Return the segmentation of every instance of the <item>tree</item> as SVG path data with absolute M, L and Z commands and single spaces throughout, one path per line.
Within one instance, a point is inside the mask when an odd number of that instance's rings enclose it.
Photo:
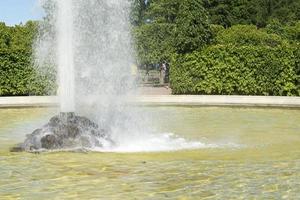
M 132 0 L 132 5 L 130 19 L 132 25 L 136 26 L 140 25 L 144 22 L 145 18 L 145 13 L 147 8 L 149 4 L 148 1 L 142 0 Z
M 174 29 L 174 26 L 166 23 L 156 23 L 154 24 L 145 24 L 135 29 L 134 34 L 137 56 L 138 54 L 139 63 L 144 64 L 149 64 L 160 63 L 164 61 L 168 61 L 171 59 L 172 55 L 175 51 L 172 43 L 173 41 L 172 33 Z
M 256 0 L 257 8 L 257 25 L 260 27 L 265 27 L 270 21 L 275 19 L 282 23 L 290 23 L 297 20 L 300 20 L 300 2 L 297 0 Z
M 211 38 L 211 34 L 210 27 L 208 21 L 208 17 L 206 11 L 202 5 L 202 0 L 182 0 L 181 4 L 180 4 L 175 23 L 176 24 L 174 32 L 174 42 L 175 48 L 178 53 L 189 53 L 195 50 L 200 49 L 210 42 Z
M 211 23 L 216 24 L 222 25 L 226 28 L 238 24 L 251 24 L 256 25 L 261 28 L 266 26 L 271 20 L 276 19 L 283 23 L 291 23 L 300 19 L 300 0 L 203 0 L 205 9 L 209 12 L 209 19 Z
M 225 27 L 228 27 L 232 25 L 231 3 L 231 0 L 204 0 L 204 6 L 209 13 L 209 18 L 211 23 L 213 24 L 217 24 L 221 25 Z
M 145 64 L 160 63 L 164 61 L 169 61 L 172 55 L 175 51 L 173 45 L 174 37 L 173 33 L 175 29 L 175 21 L 180 3 L 180 0 L 168 1 L 170 0 L 152 0 L 145 14 L 145 19 L 148 19 L 144 23 L 134 29 L 134 36 L 136 43 L 136 49 L 140 63 Z
M 152 0 L 145 14 L 146 22 L 136 28 L 134 31 L 136 42 L 136 49 L 141 63 L 160 63 L 164 61 L 170 62 L 173 53 L 184 53 L 191 52 L 204 46 L 210 41 L 211 36 L 207 14 L 202 5 L 202 0 Z

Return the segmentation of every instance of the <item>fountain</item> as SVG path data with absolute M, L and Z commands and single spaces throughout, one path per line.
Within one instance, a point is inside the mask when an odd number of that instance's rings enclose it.
M 135 63 L 133 57 L 129 18 L 130 6 L 130 1 L 118 0 L 41 0 L 41 5 L 45 8 L 46 16 L 40 24 L 40 30 L 35 45 L 35 64 L 39 72 L 50 74 L 49 69 L 56 68 L 57 73 L 60 108 L 59 114 L 50 119 L 48 123 L 41 128 L 28 135 L 23 143 L 11 149 L 13 151 L 21 151 L 36 152 L 52 150 L 58 151 L 85 150 L 108 152 L 167 151 L 182 149 L 190 149 L 206 146 L 200 142 L 190 142 L 172 133 L 158 133 L 153 122 L 153 114 L 146 109 L 128 105 L 128 97 L 138 94 L 131 72 L 131 66 Z
M 16 147 L 12 148 L 12 151 L 29 151 L 83 149 L 100 148 L 113 145 L 110 135 L 110 128 L 119 121 L 115 116 L 124 116 L 125 112 L 123 110 L 125 97 L 132 85 L 130 74 L 131 54 L 128 18 L 129 3 L 121 0 L 107 0 L 103 1 L 85 0 L 45 0 L 41 1 L 42 5 L 48 9 L 48 21 L 41 23 L 41 33 L 38 38 L 36 46 L 36 56 L 37 66 L 41 69 L 49 63 L 57 67 L 58 75 L 58 91 L 60 103 L 60 114 L 50 119 L 50 122 L 41 128 L 28 135 L 24 142 Z M 77 116 L 77 113 L 87 114 L 88 104 L 84 101 L 87 96 L 97 102 L 97 105 L 93 104 L 89 105 L 96 115 L 95 119 L 99 122 L 101 126 L 86 117 Z M 101 117 L 97 114 L 101 111 Z

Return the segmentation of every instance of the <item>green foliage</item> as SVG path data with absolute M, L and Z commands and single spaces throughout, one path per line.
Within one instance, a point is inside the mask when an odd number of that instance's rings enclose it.
M 265 27 L 270 21 L 275 19 L 282 23 L 290 23 L 297 20 L 300 20 L 300 0 L 204 0 L 204 6 L 208 11 L 210 20 L 212 24 L 218 24 L 223 26 L 227 28 L 233 25 L 240 24 L 251 24 L 256 25 L 259 27 Z
M 137 27 L 133 28 L 133 34 L 135 41 L 135 47 L 137 54 L 138 59 L 141 64 L 161 63 L 165 60 L 170 60 L 171 56 L 175 51 L 173 43 L 173 34 L 175 29 L 175 25 L 174 21 L 178 10 L 180 0 L 171 1 L 165 0 L 156 0 L 152 1 L 148 9 L 146 10 L 145 15 L 146 22 Z
M 216 38 L 216 42 L 219 44 L 226 44 L 247 45 L 264 45 L 272 47 L 285 44 L 286 43 L 288 43 L 279 36 L 280 35 L 274 34 L 269 34 L 261 29 L 257 29 L 256 26 L 252 25 L 235 25 L 230 28 L 223 31 L 220 31 Z
M 260 27 L 265 27 L 269 22 L 273 20 L 277 20 L 281 23 L 287 24 L 297 20 L 300 20 L 300 4 L 299 0 L 256 0 L 257 10 L 257 25 Z
M 42 75 L 37 72 L 33 65 L 32 58 L 32 49 L 33 41 L 37 32 L 37 23 L 30 21 L 24 25 L 17 25 L 14 27 L 9 27 L 2 23 L 0 25 L 0 96 L 14 96 L 18 95 L 22 96 L 27 95 L 40 95 L 55 94 L 55 76 L 53 72 L 46 75 Z
M 297 56 L 295 48 L 279 46 L 274 48 L 266 46 L 255 46 L 213 45 L 202 51 L 195 52 L 191 54 L 181 55 L 175 56 L 172 63 L 171 72 L 171 83 L 174 94 L 206 94 L 239 95 L 290 95 L 299 95 L 300 90 L 299 85 L 299 70 L 297 75 L 296 68 L 299 64 L 299 51 Z
M 137 56 L 139 64 L 154 64 L 172 61 L 171 70 L 171 78 L 174 94 L 225 94 L 270 95 L 299 95 L 300 75 L 300 0 L 150 0 L 130 0 L 132 4 L 131 21 Z M 42 68 L 48 71 L 45 75 L 39 74 L 33 65 L 32 58 L 32 45 L 37 32 L 37 22 L 30 21 L 24 25 L 9 27 L 0 22 L 0 96 L 7 95 L 39 95 L 54 94 L 56 89 L 55 82 L 55 72 L 51 66 Z M 39 25 L 46 24 L 54 19 L 50 11 Z M 56 4 L 52 1 L 47 1 L 46 10 L 53 10 Z M 54 30 L 46 30 L 50 32 Z
M 132 0 L 131 2 L 132 4 L 131 8 L 132 6 L 130 17 L 131 24 L 133 24 L 135 26 L 141 25 L 145 19 L 145 13 L 148 5 L 145 0 Z
M 284 32 L 284 37 L 289 40 L 293 41 L 298 42 L 298 46 L 299 45 L 300 39 L 300 20 L 298 21 L 293 25 L 289 25 L 285 27 Z
M 183 53 L 187 53 L 203 47 L 208 43 L 211 37 L 206 11 L 203 8 L 201 0 L 176 0 L 172 1 L 166 0 L 153 0 L 146 12 L 145 16 L 147 22 L 133 29 L 133 30 L 138 57 L 141 64 L 160 63 L 163 61 L 170 61 L 172 54 L 176 52 Z
M 5 25 L 5 23 L 0 23 L 0 46 L 1 50 L 3 48 L 8 48 L 10 45 L 11 41 L 11 37 L 10 32 L 11 32 L 10 28 Z
M 202 5 L 202 0 L 182 0 L 180 4 L 175 23 L 176 27 L 174 31 L 174 42 L 175 48 L 178 53 L 187 53 L 192 52 L 195 50 L 200 49 L 210 42 L 211 37 L 211 33 L 210 28 L 208 21 L 208 17 L 206 11 Z
M 214 39 L 215 39 L 220 32 L 225 30 L 223 26 L 215 24 L 210 24 L 210 28 L 213 40 Z
M 146 13 L 146 17 L 152 22 L 159 23 L 174 23 L 177 17 L 178 11 L 182 0 L 171 0 L 173 1 L 167 0 L 152 0 L 148 9 Z
M 274 20 L 268 25 L 267 25 L 266 29 L 265 29 L 267 33 L 271 33 L 276 34 L 288 40 L 292 43 L 299 43 L 300 41 L 300 21 L 297 21 L 293 24 L 287 25 L 285 26 L 281 24 L 278 20 Z
M 172 24 L 164 23 L 157 23 L 153 24 L 145 24 L 135 29 L 134 33 L 134 37 L 136 41 L 136 50 L 138 57 L 140 63 L 147 64 L 156 63 L 160 63 L 165 60 L 170 60 L 171 56 L 175 51 L 172 44 L 173 39 L 172 35 L 174 27 Z
M 144 13 L 144 22 L 134 29 L 138 57 L 142 64 L 159 63 L 172 60 L 171 67 L 171 86 L 175 94 L 230 94 L 253 95 L 299 95 L 300 80 L 299 25 L 299 13 L 300 3 L 296 0 L 214 0 L 152 0 Z
M 49 94 L 54 93 L 55 83 L 55 76 L 51 76 L 51 73 L 46 76 L 39 75 L 36 70 L 32 67 L 31 58 L 31 53 L 27 51 L 23 50 L 5 50 L 1 49 L 0 52 L 0 86 L 0 96 L 14 96 L 41 95 L 45 95 Z

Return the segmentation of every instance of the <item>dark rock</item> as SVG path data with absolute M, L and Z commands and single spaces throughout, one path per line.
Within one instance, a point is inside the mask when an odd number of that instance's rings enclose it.
M 45 149 L 52 149 L 56 148 L 56 144 L 57 144 L 55 135 L 47 135 L 41 138 L 41 147 Z
M 22 147 L 21 146 L 18 146 L 10 148 L 10 152 L 20 152 L 24 151 Z
M 107 132 L 102 129 L 99 129 L 98 125 L 85 117 L 77 116 L 73 113 L 61 113 L 60 115 L 52 117 L 49 122 L 43 128 L 35 130 L 33 133 L 28 135 L 23 143 L 11 149 L 12 152 L 16 152 L 25 151 L 32 152 L 50 150 L 54 150 L 83 149 L 83 150 L 96 147 L 103 147 L 104 144 L 112 144 L 112 142 L 108 136 Z

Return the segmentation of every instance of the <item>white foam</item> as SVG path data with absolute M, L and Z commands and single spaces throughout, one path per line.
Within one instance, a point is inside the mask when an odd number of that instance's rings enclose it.
M 142 152 L 165 152 L 185 150 L 203 149 L 210 148 L 237 148 L 241 146 L 233 143 L 213 144 L 196 141 L 188 140 L 184 138 L 178 136 L 172 133 L 154 134 L 147 134 L 143 135 L 142 137 L 128 137 L 128 139 L 120 138 L 120 137 L 113 139 L 115 143 L 113 146 L 106 146 L 102 148 L 98 148 L 92 149 L 92 151 L 105 152 L 129 153 Z

